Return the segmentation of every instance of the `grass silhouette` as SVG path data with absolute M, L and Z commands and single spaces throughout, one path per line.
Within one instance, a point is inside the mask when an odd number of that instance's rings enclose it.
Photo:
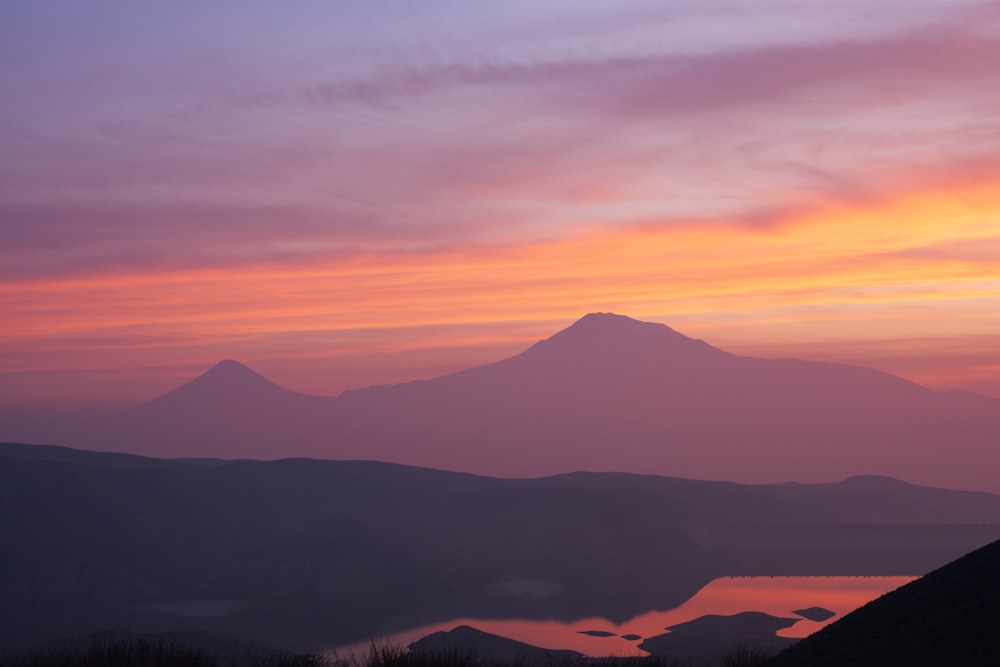
M 0 655 L 0 667 L 327 667 L 328 663 L 320 655 L 275 651 L 262 652 L 249 650 L 242 654 L 222 657 L 206 650 L 184 646 L 172 640 L 163 639 L 149 640 L 144 638 L 130 639 L 110 639 L 96 638 L 85 648 L 53 648 L 37 647 L 24 652 Z
M 398 646 L 373 644 L 366 653 L 346 657 L 279 651 L 247 651 L 238 655 L 221 656 L 206 650 L 185 646 L 173 640 L 137 638 L 95 638 L 86 648 L 51 648 L 37 647 L 21 653 L 0 654 L 0 667 L 705 667 L 716 664 L 722 667 L 756 667 L 764 664 L 769 655 L 753 647 L 740 647 L 722 657 L 720 662 L 682 661 L 660 656 L 630 657 L 572 657 L 547 655 L 542 658 L 528 658 L 517 660 L 499 660 L 467 651 L 414 652 Z

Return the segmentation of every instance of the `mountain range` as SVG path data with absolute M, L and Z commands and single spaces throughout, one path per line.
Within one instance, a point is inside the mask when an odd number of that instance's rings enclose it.
M 608 313 L 593 313 L 512 358 L 427 380 L 348 391 L 334 398 L 289 392 L 237 362 L 225 361 L 168 394 L 105 418 L 63 423 L 53 417 L 29 425 L 0 420 L 0 439 L 58 444 L 163 457 L 368 459 L 506 477 L 531 477 L 579 470 L 618 471 L 755 483 L 832 481 L 854 475 L 885 475 L 939 487 L 1000 491 L 1000 400 L 963 392 L 939 392 L 870 368 L 786 359 L 769 360 L 735 355 L 657 324 Z

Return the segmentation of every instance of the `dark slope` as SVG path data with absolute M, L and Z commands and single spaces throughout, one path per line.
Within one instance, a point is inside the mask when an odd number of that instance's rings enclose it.
M 346 392 L 336 399 L 308 396 L 283 390 L 235 362 L 225 362 L 177 390 L 111 419 L 103 428 L 81 427 L 76 434 L 62 430 L 63 444 L 157 455 L 271 459 L 292 456 L 334 459 L 372 459 L 508 477 L 548 475 L 575 470 L 611 470 L 747 482 L 828 481 L 861 474 L 886 475 L 933 486 L 999 491 L 1000 401 L 968 394 L 934 392 L 893 376 L 866 368 L 789 360 L 766 360 L 733 355 L 665 327 L 607 313 L 594 313 L 510 359 L 429 380 Z
M 0 645 L 113 629 L 230 634 L 288 647 L 319 648 L 454 618 L 485 615 L 571 619 L 597 615 L 622 620 L 647 610 L 676 606 L 715 576 L 785 574 L 920 574 L 1000 534 L 1000 498 L 986 494 L 952 493 L 879 481 L 887 499 L 899 488 L 915 503 L 912 514 L 893 509 L 894 526 L 858 501 L 851 483 L 827 486 L 757 486 L 619 474 L 576 474 L 529 480 L 498 479 L 373 462 L 165 460 L 6 443 L 0 449 Z M 508 584 L 525 580 L 544 582 L 550 595 L 520 598 Z M 953 525 L 929 525 L 921 507 L 949 498 L 934 521 Z
M 930 573 L 923 577 L 866 605 L 790 648 L 768 663 L 768 667 L 843 667 L 883 667 L 901 665 L 912 667 L 955 665 L 966 667 L 996 667 L 1000 662 L 1000 540 L 983 547 Z

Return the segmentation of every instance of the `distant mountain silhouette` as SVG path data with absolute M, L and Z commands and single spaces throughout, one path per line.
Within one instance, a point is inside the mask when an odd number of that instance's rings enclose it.
M 162 406 L 175 409 L 199 409 L 209 405 L 215 407 L 227 403 L 244 405 L 248 402 L 261 400 L 276 401 L 288 400 L 293 397 L 301 395 L 289 391 L 272 382 L 243 364 L 232 360 L 223 360 L 198 377 L 161 397 L 155 399 L 134 409 L 139 410 Z
M 163 455 L 238 458 L 275 458 L 291 443 L 315 442 L 317 432 L 326 432 L 324 414 L 330 399 L 290 391 L 272 382 L 240 362 L 223 360 L 201 375 L 169 393 L 115 415 L 89 444 L 98 446 L 106 438 L 124 451 L 153 452 Z M 125 446 L 126 443 L 141 443 L 138 447 Z
M 461 618 L 549 618 L 571 620 L 600 616 L 620 622 L 649 610 L 676 607 L 715 577 L 790 575 L 920 575 L 1000 535 L 1000 497 L 984 493 L 950 492 L 873 479 L 863 490 L 852 484 L 755 486 L 617 473 L 575 473 L 540 479 L 510 480 L 373 462 L 290 459 L 277 461 L 167 460 L 35 445 L 0 444 L 0 649 L 116 628 L 136 632 L 209 632 L 287 648 L 318 649 Z M 524 580 L 538 583 L 536 595 L 522 595 Z M 869 503 L 874 490 L 885 509 Z
M 373 458 L 507 476 L 549 474 L 569 470 L 617 470 L 742 481 L 825 481 L 862 473 L 890 475 L 911 481 L 948 487 L 1000 490 L 1000 480 L 991 472 L 1000 461 L 995 445 L 1000 439 L 1000 401 L 976 396 L 935 392 L 885 373 L 861 367 L 787 360 L 765 360 L 733 355 L 659 325 L 610 314 L 590 314 L 560 333 L 507 360 L 426 381 L 347 392 L 335 401 L 337 456 Z M 313 456 L 332 455 L 326 445 L 309 450 Z
M 959 665 L 971 667 L 995 667 L 1000 661 L 1000 540 L 977 550 L 869 603 L 793 646 L 766 664 L 775 667 L 882 667 L 888 665 L 905 665 L 909 667 L 939 667 L 943 665 Z
M 234 362 L 224 362 L 176 391 L 109 419 L 103 427 L 84 426 L 75 431 L 50 431 L 63 444 L 156 455 L 273 458 L 300 456 L 337 459 L 371 459 L 510 477 L 546 475 L 575 470 L 614 470 L 750 482 L 827 481 L 859 474 L 885 475 L 935 486 L 1000 491 L 1000 478 L 994 472 L 1000 463 L 1000 400 L 959 392 L 935 392 L 891 375 L 862 367 L 784 359 L 769 360 L 733 355 L 666 327 L 608 313 L 593 313 L 512 358 L 432 379 L 349 391 L 333 399 L 287 392 Z M 14 431 L 23 440 L 45 442 L 21 428 Z

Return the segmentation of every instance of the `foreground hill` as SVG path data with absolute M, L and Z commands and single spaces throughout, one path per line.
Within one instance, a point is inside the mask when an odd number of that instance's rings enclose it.
M 645 611 L 678 605 L 715 577 L 730 575 L 917 575 L 1000 536 L 1000 496 L 917 487 L 886 478 L 853 478 L 837 484 L 756 486 L 625 474 L 574 473 L 539 479 L 500 479 L 373 462 L 292 459 L 279 461 L 167 460 L 30 445 L 2 444 L 0 456 L 0 647 L 115 628 L 135 632 L 205 632 L 238 636 L 277 646 L 316 649 L 462 617 L 584 618 L 592 615 L 624 620 Z
M 847 664 L 856 667 L 883 667 L 887 665 L 906 665 L 910 667 L 940 667 L 944 665 L 960 665 L 966 667 L 993 667 L 1000 664 L 1000 540 L 983 547 L 918 579 L 868 604 L 793 646 L 768 663 L 768 667 L 840 667 Z
M 784 359 L 772 360 L 735 356 L 665 327 L 607 313 L 594 313 L 512 358 L 434 379 L 346 392 L 335 399 L 303 395 L 281 389 L 237 362 L 227 361 L 169 394 L 104 420 L 67 426 L 50 417 L 33 426 L 0 419 L 0 437 L 151 455 L 273 459 L 292 456 L 334 459 L 370 459 L 498 476 L 539 476 L 574 470 L 611 470 L 747 482 L 828 481 L 859 474 L 887 475 L 922 484 L 999 492 L 1000 400 L 965 393 L 932 391 L 885 373 L 859 367 Z

